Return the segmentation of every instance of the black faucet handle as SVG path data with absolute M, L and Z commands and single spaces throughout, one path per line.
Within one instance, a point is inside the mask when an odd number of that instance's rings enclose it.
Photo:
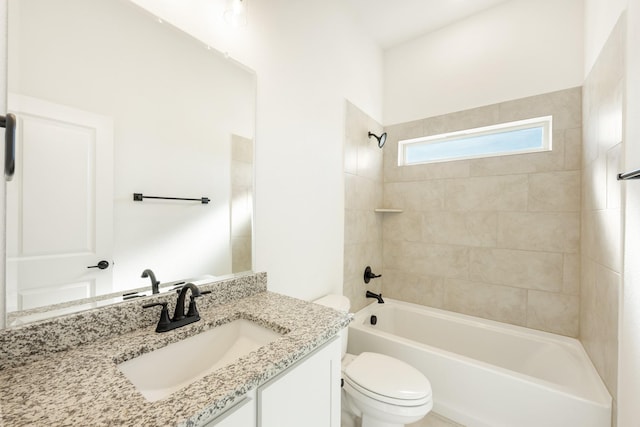
M 145 308 L 149 308 L 157 306 L 163 306 L 161 311 L 159 320 L 156 328 L 156 332 L 166 331 L 168 326 L 171 324 L 171 320 L 169 316 L 168 306 L 168 302 L 158 302 L 154 303 L 146 304 L 141 307 Z
M 157 306 L 161 306 L 164 308 L 165 308 L 169 305 L 168 304 L 167 302 L 158 302 L 154 303 L 151 303 L 143 305 L 142 307 L 146 309 L 147 308 L 149 308 Z
M 195 298 L 198 298 L 195 296 L 191 295 L 189 304 L 188 309 L 188 313 L 187 311 L 186 317 L 190 317 L 199 316 L 199 313 L 197 309 Z
M 381 277 L 381 275 L 377 275 L 373 273 L 371 268 L 372 267 L 368 266 L 365 268 L 364 275 L 364 281 L 367 285 L 371 279 L 373 279 Z
M 197 295 L 193 295 L 193 293 L 190 297 L 190 300 L 186 317 L 188 317 L 199 316 L 199 312 L 198 312 L 195 299 L 200 297 L 204 295 L 212 293 L 212 291 L 208 290 L 206 291 L 202 291 Z

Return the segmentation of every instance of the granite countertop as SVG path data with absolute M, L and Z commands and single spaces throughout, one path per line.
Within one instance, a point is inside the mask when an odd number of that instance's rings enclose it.
M 250 390 L 265 382 L 326 342 L 349 323 L 348 315 L 321 306 L 270 292 L 261 293 L 217 306 L 210 306 L 200 310 L 201 320 L 197 322 L 169 332 L 155 334 L 155 325 L 142 328 L 116 336 L 97 340 L 65 351 L 47 354 L 24 365 L 0 370 L 0 426 L 14 427 L 21 426 L 198 426 L 234 403 Z M 236 319 L 248 319 L 285 335 L 251 353 L 225 368 L 219 369 L 164 399 L 149 403 L 118 369 L 116 364 Z M 160 374 L 172 366 L 158 367 Z

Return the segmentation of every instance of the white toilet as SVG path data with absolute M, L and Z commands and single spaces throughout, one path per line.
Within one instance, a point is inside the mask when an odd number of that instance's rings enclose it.
M 342 426 L 355 426 L 355 418 L 359 416 L 362 420 L 361 427 L 400 427 L 421 420 L 433 407 L 431 386 L 427 378 L 419 371 L 405 362 L 382 354 L 367 352 L 357 355 L 347 354 L 348 327 L 341 332 L 342 346 L 342 374 L 344 382 L 342 396 Z M 345 312 L 350 310 L 350 300 L 344 296 L 331 294 L 313 302 Z

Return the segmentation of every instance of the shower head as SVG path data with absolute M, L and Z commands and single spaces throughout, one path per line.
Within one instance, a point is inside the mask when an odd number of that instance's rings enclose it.
M 378 142 L 378 147 L 382 149 L 386 141 L 387 135 L 386 131 L 379 136 L 369 131 L 368 136 L 370 139 L 372 136 L 376 138 Z

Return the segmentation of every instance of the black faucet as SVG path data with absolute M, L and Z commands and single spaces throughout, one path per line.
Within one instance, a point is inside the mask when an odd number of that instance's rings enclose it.
M 160 318 L 156 328 L 156 332 L 165 332 L 199 321 L 200 317 L 196 305 L 195 298 L 205 294 L 210 293 L 210 291 L 205 291 L 201 292 L 195 284 L 191 283 L 185 283 L 179 291 L 179 295 L 177 300 L 173 318 L 169 317 L 167 302 L 160 302 L 143 305 L 143 308 L 148 308 L 156 306 L 162 306 Z M 187 313 L 185 316 L 184 311 L 185 299 L 188 290 L 191 290 L 190 300 Z
M 155 276 L 152 270 L 149 269 L 145 269 L 142 273 L 141 278 L 145 278 L 149 277 L 151 281 L 152 293 L 154 294 L 158 294 L 159 292 L 159 287 L 160 281 L 157 281 Z
M 195 298 L 201 296 L 201 293 L 199 289 L 195 284 L 191 283 L 185 283 L 179 291 L 179 294 L 175 309 L 174 314 L 172 321 L 179 321 L 183 319 L 193 317 L 197 317 L 195 321 L 199 320 L 199 314 L 197 310 L 195 302 Z M 186 294 L 190 288 L 191 292 L 190 301 L 188 311 L 186 317 L 184 314 L 184 306 Z
M 383 304 L 384 302 L 381 292 L 380 294 L 376 294 L 372 292 L 367 290 L 366 293 L 366 298 L 376 298 L 379 304 Z

